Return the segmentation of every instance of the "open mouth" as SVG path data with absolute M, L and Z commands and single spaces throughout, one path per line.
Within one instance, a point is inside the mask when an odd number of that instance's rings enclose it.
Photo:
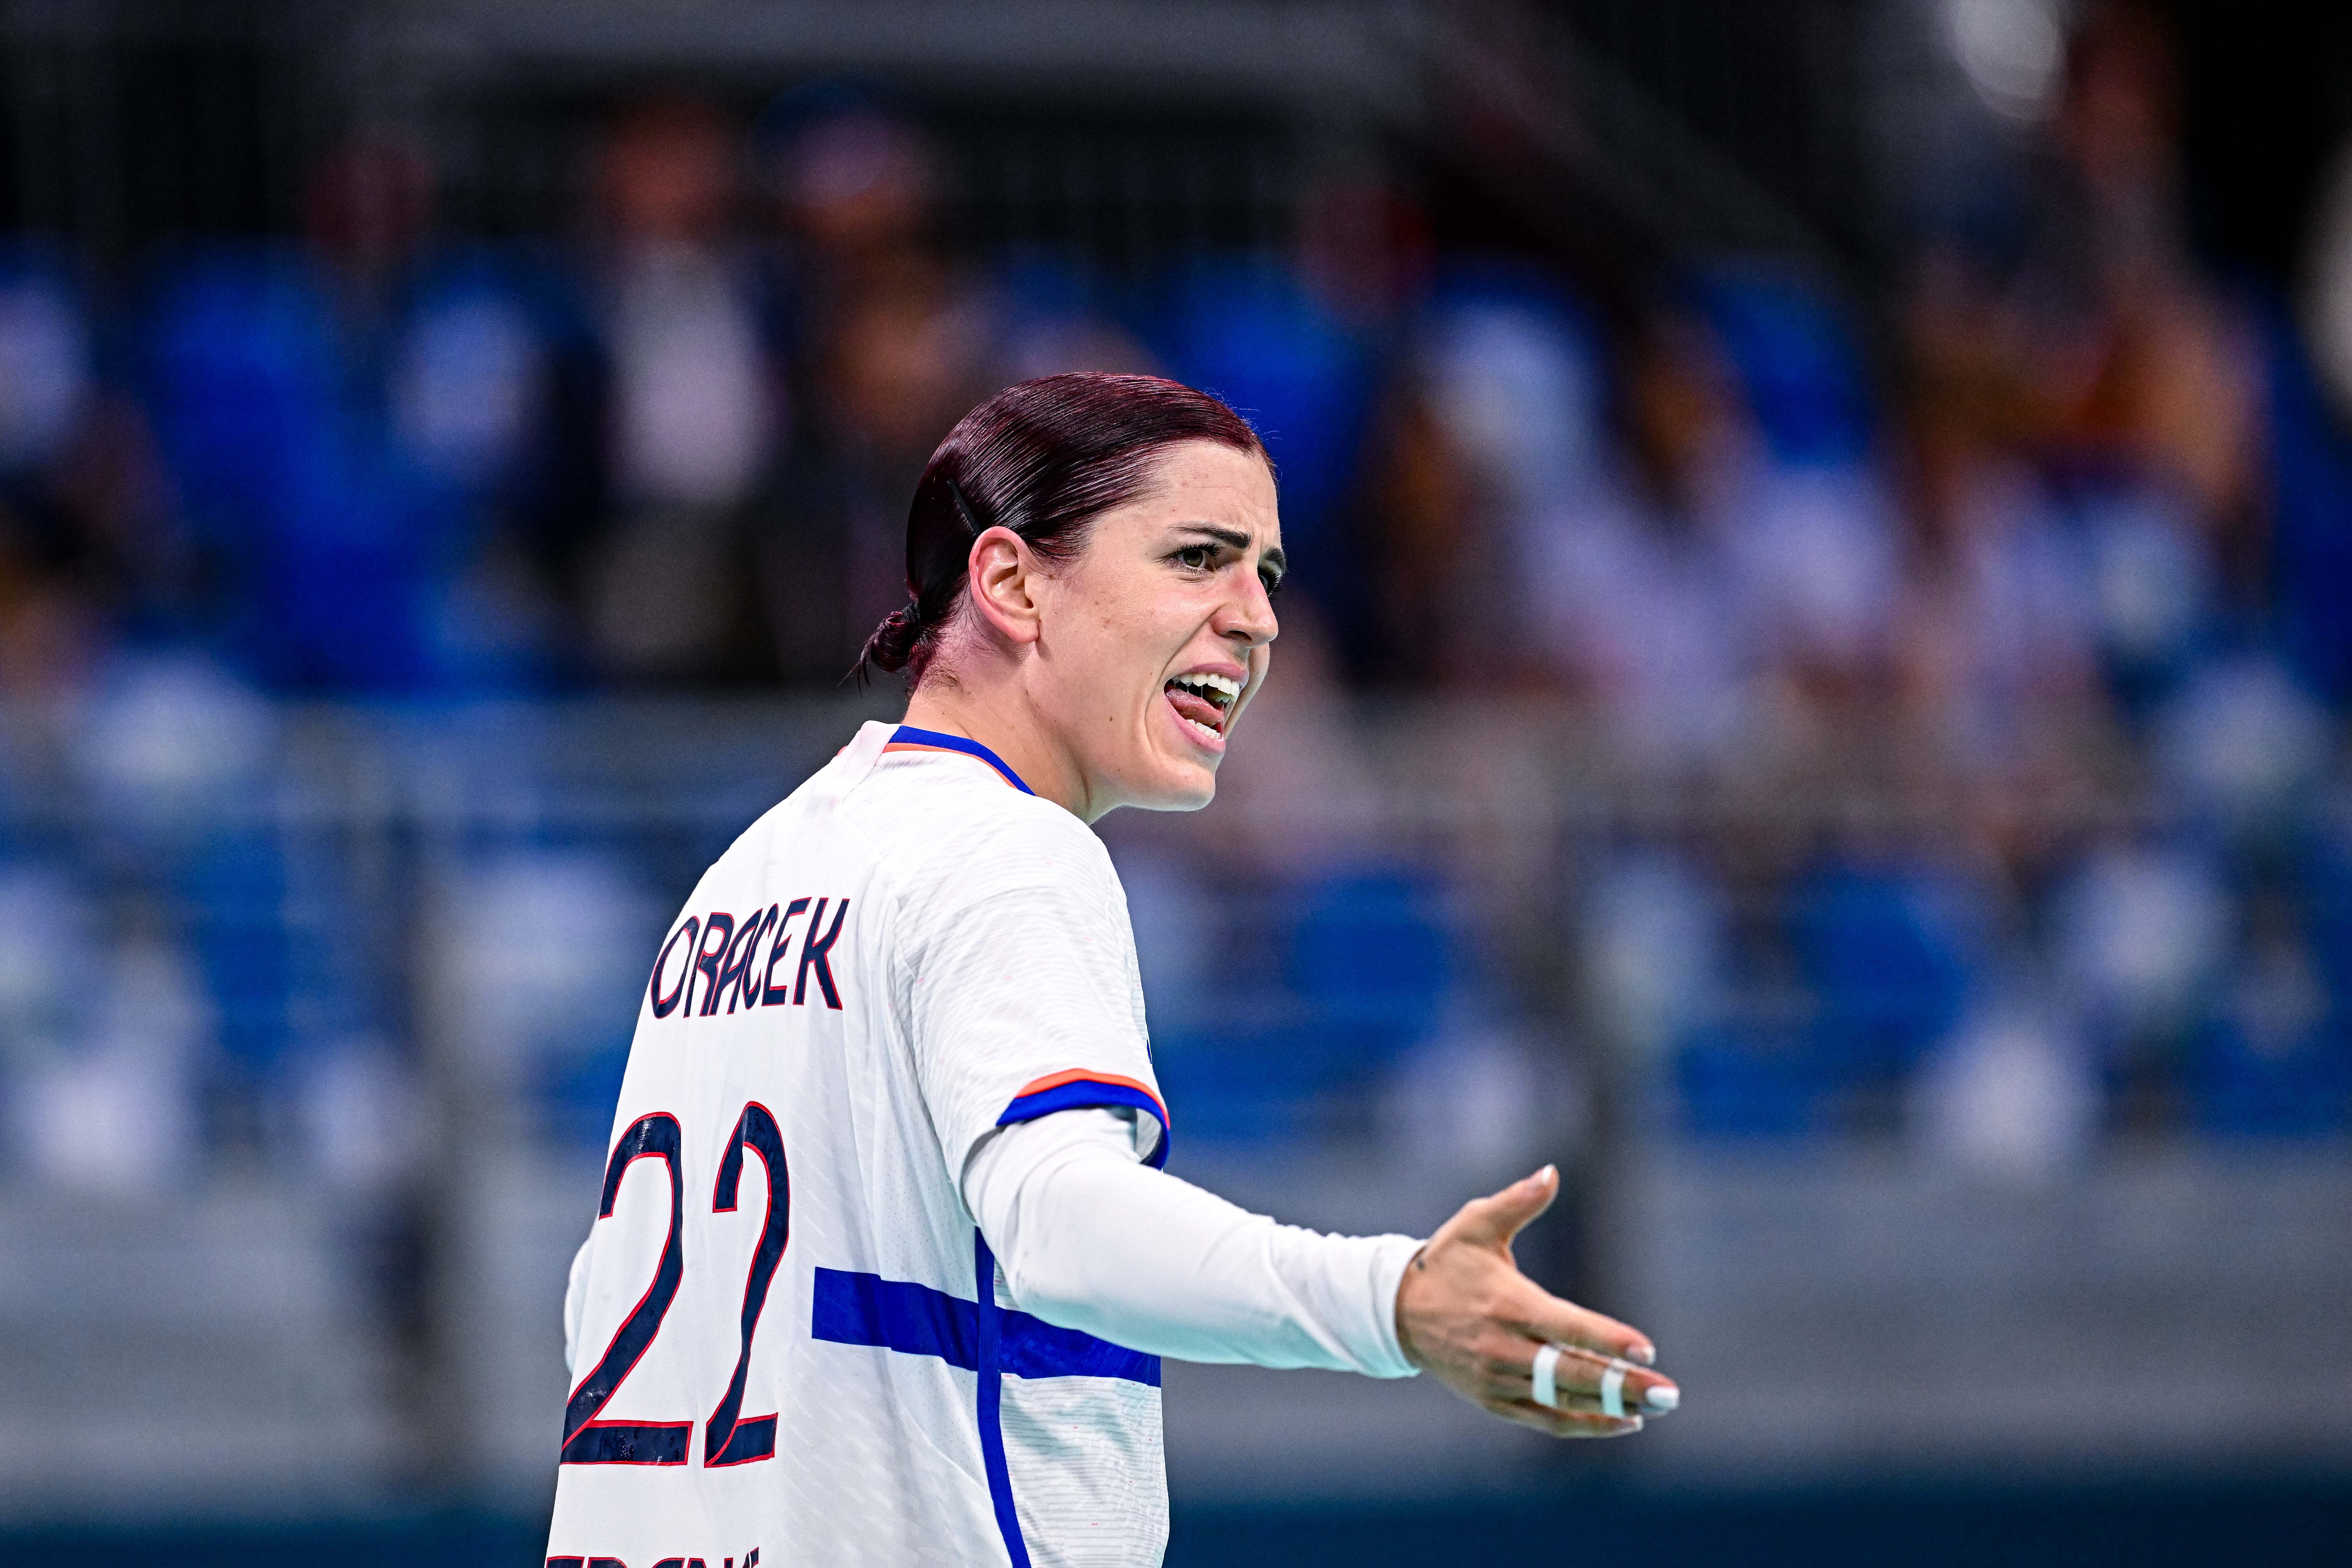
M 1194 672 L 1171 679 L 1164 687 L 1165 694 L 1180 719 L 1191 725 L 1210 740 L 1221 743 L 1231 712 L 1243 689 L 1241 682 L 1212 672 Z

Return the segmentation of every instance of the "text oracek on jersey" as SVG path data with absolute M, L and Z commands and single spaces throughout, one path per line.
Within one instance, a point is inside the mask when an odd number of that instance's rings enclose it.
M 649 1002 L 655 1018 L 709 1016 L 761 1006 L 808 1004 L 812 982 L 825 1006 L 839 1011 L 843 1005 L 830 957 L 842 934 L 850 900 L 800 896 L 739 917 L 723 910 L 688 918 L 665 941 L 649 982 Z

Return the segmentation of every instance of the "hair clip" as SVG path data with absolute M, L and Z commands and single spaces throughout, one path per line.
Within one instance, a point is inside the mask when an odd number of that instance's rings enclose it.
M 954 480 L 949 479 L 947 484 L 955 507 L 970 534 L 976 539 L 983 531 L 960 487 Z

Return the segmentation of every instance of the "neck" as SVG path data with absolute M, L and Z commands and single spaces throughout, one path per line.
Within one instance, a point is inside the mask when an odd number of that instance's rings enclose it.
M 1067 748 L 1054 741 L 1049 729 L 1016 686 L 977 689 L 937 676 L 919 684 L 910 695 L 903 722 L 913 727 L 961 736 L 989 748 L 1040 797 L 1055 802 L 1089 824 L 1103 813 L 1093 808 L 1080 771 Z

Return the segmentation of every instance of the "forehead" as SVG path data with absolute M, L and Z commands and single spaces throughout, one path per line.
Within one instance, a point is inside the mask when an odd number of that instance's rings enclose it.
M 1139 521 L 1155 525 L 1204 520 L 1247 530 L 1265 546 L 1279 542 L 1279 521 L 1275 481 L 1265 460 L 1255 454 L 1213 442 L 1194 440 L 1172 446 L 1157 455 L 1147 489 L 1129 506 Z

